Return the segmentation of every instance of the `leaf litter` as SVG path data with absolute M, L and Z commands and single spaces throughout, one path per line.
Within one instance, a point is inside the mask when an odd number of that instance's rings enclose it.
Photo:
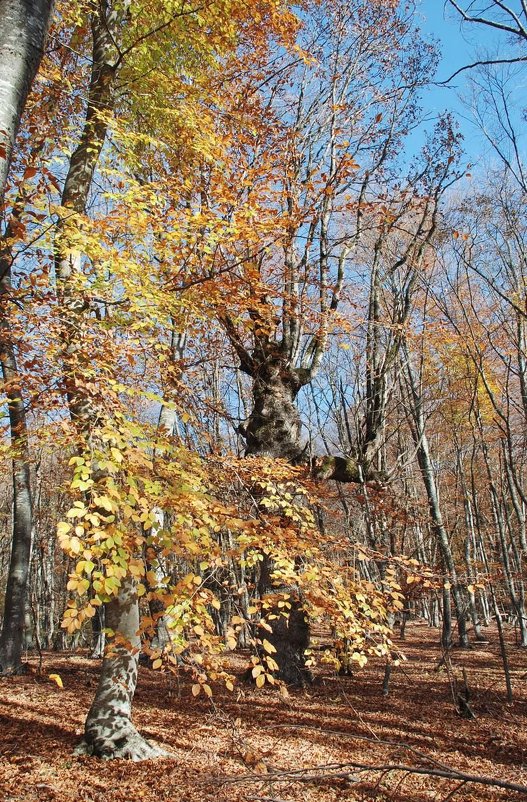
M 316 672 L 314 685 L 304 690 L 292 690 L 287 700 L 271 687 L 261 690 L 240 680 L 232 692 L 216 687 L 212 698 L 192 696 L 192 678 L 141 668 L 134 706 L 134 722 L 145 736 L 166 746 L 174 757 L 136 764 L 120 760 L 107 762 L 73 755 L 97 684 L 99 663 L 83 654 L 44 653 L 40 669 L 38 658 L 29 658 L 27 675 L 0 679 L 0 798 L 6 802 L 310 802 L 428 802 L 513 802 L 527 797 L 518 791 L 465 781 L 464 776 L 475 776 L 527 787 L 527 651 L 515 646 L 510 632 L 509 656 L 515 701 L 507 705 L 496 631 L 487 629 L 488 644 L 475 644 L 471 650 L 451 650 L 451 667 L 442 666 L 438 632 L 418 622 L 408 626 L 406 641 L 399 644 L 407 659 L 392 671 L 389 695 L 383 695 L 384 663 L 376 659 L 350 677 L 338 677 L 324 666 Z M 455 701 L 465 670 L 474 720 L 460 716 Z M 233 671 L 241 677 L 245 668 L 244 655 L 233 655 Z M 426 772 L 451 773 L 446 777 L 406 771 L 400 767 Z

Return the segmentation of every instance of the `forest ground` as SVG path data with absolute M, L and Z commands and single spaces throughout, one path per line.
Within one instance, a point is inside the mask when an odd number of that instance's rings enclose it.
M 452 652 L 452 672 L 437 667 L 441 657 L 438 632 L 420 623 L 409 623 L 406 641 L 398 643 L 408 659 L 393 670 L 388 697 L 381 692 L 384 669 L 381 661 L 372 661 L 352 677 L 336 677 L 328 667 L 318 671 L 313 687 L 292 692 L 286 701 L 273 689 L 259 690 L 240 682 L 233 693 L 218 688 L 212 700 L 190 695 L 191 680 L 141 668 L 134 707 L 135 723 L 144 735 L 166 745 L 175 758 L 137 764 L 121 761 L 107 762 L 73 755 L 97 683 L 98 663 L 81 654 L 44 653 L 40 673 L 38 658 L 29 658 L 29 674 L 0 680 L 0 799 L 6 802 L 220 802 L 325 802 L 375 800 L 386 802 L 450 802 L 480 802 L 526 800 L 527 794 L 470 783 L 460 786 L 461 781 L 398 771 L 354 773 L 350 763 L 375 765 L 398 764 L 437 768 L 439 763 L 468 774 L 491 777 L 527 786 L 527 651 L 514 647 L 514 633 L 509 631 L 509 654 L 515 702 L 507 706 L 496 630 L 485 630 L 490 643 Z M 460 683 L 465 666 L 475 720 L 464 719 L 456 713 L 451 690 L 452 676 Z M 59 674 L 64 686 L 61 690 L 48 675 Z M 241 674 L 244 664 L 238 656 L 235 667 Z

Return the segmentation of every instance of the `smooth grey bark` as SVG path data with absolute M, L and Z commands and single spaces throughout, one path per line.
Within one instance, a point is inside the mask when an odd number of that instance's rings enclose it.
M 96 694 L 85 723 L 84 741 L 77 747 L 77 754 L 91 754 L 105 759 L 122 758 L 137 761 L 161 756 L 167 753 L 141 737 L 131 722 L 132 702 L 137 679 L 140 644 L 139 629 L 139 608 L 135 585 L 132 578 L 123 579 L 118 596 L 105 606 L 106 626 L 115 633 L 109 640 L 107 651 Z
M 95 614 L 91 620 L 92 628 L 92 646 L 90 656 L 93 659 L 100 659 L 104 657 L 105 648 L 106 646 L 105 623 L 105 610 L 104 606 L 97 606 Z
M 15 349 L 10 336 L 7 306 L 11 292 L 11 254 L 3 252 L 0 261 L 0 357 L 3 378 L 5 383 L 13 451 L 12 469 L 13 479 L 13 536 L 6 591 L 3 625 L 0 637 L 0 673 L 18 673 L 22 668 L 21 659 L 32 544 L 32 505 L 26 415 L 17 366 Z M 52 0 L 0 0 L 0 207 L 3 203 L 16 134 L 31 85 L 41 60 L 53 4 Z
M 78 145 L 71 156 L 62 196 L 63 215 L 57 226 L 55 265 L 63 325 L 62 338 L 63 378 L 71 418 L 81 432 L 88 433 L 99 423 L 102 400 L 97 393 L 87 393 L 82 382 L 84 365 L 88 366 L 92 358 L 78 333 L 82 316 L 91 313 L 75 288 L 75 276 L 82 268 L 82 254 L 69 248 L 68 227 L 72 218 L 85 216 L 92 180 L 107 133 L 105 115 L 111 113 L 115 102 L 115 84 L 122 59 L 119 47 L 122 37 L 122 28 L 128 12 L 128 1 L 114 5 L 110 0 L 100 0 L 91 16 L 92 42 L 92 67 L 85 121 Z M 85 738 L 79 750 L 105 758 L 125 757 L 134 761 L 162 755 L 161 750 L 151 746 L 137 731 L 131 721 L 131 707 L 137 679 L 139 648 L 139 607 L 133 579 L 127 578 L 122 581 L 116 596 L 105 606 L 105 625 L 116 634 L 109 638 L 96 694 L 85 723 Z
M 0 205 L 2 204 L 16 135 L 29 91 L 42 57 L 50 18 L 53 6 L 53 0 L 0 0 Z
M 19 673 L 22 669 L 21 659 L 27 602 L 29 573 L 32 547 L 32 507 L 29 453 L 25 412 L 14 350 L 10 342 L 0 341 L 0 355 L 3 377 L 7 387 L 7 396 L 13 453 L 12 466 L 13 488 L 13 528 L 12 543 L 5 598 L 3 625 L 0 637 L 0 673 L 8 674 Z

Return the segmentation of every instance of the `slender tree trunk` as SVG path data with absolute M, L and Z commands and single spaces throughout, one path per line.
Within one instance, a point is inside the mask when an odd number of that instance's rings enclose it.
M 442 517 L 433 467 L 426 435 L 424 417 L 422 407 L 422 400 L 419 389 L 418 380 L 410 360 L 410 356 L 405 344 L 403 351 L 405 358 L 405 369 L 411 405 L 412 424 L 411 428 L 417 450 L 417 458 L 427 496 L 430 514 L 442 558 L 444 569 L 447 575 L 447 584 L 451 584 L 451 591 L 454 602 L 458 627 L 459 645 L 465 648 L 469 646 L 462 590 L 457 578 L 457 574 L 449 538 Z M 448 593 L 443 593 L 444 606 L 443 613 L 444 626 L 448 628 L 447 607 L 450 602 L 450 590 L 447 586 Z M 447 631 L 443 631 L 443 641 L 447 636 Z
M 127 578 L 122 583 L 118 597 L 107 604 L 105 610 L 106 624 L 116 635 L 111 638 L 104 661 L 95 698 L 90 709 L 85 726 L 84 740 L 77 749 L 78 754 L 91 754 L 104 758 L 123 758 L 137 761 L 156 757 L 166 753 L 143 738 L 131 723 L 132 702 L 136 686 L 140 645 L 139 630 L 139 609 L 134 580 Z
M 476 600 L 476 594 L 474 585 L 477 580 L 476 571 L 474 567 L 474 558 L 475 542 L 473 517 L 472 510 L 463 467 L 458 449 L 458 467 L 463 497 L 463 505 L 465 520 L 465 526 L 466 530 L 464 548 L 464 555 L 468 582 L 467 589 L 469 604 L 469 608 L 474 630 L 474 634 L 477 641 L 484 641 L 485 639 L 481 631 L 481 624 L 479 618 Z
M 4 673 L 18 673 L 21 669 L 21 656 L 32 544 L 32 508 L 26 416 L 16 361 L 15 349 L 11 341 L 6 304 L 11 290 L 10 260 L 2 258 L 0 262 L 0 357 L 7 398 L 13 453 L 13 534 L 11 555 L 7 584 L 3 626 L 0 638 L 0 671 Z M 50 0 L 0 0 L 0 208 L 3 204 L 7 179 L 15 138 L 28 94 L 42 56 L 50 16 L 53 4 Z
M 81 270 L 81 253 L 70 246 L 70 226 L 75 230 L 85 213 L 92 180 L 107 132 L 105 116 L 113 110 L 116 77 L 121 61 L 119 46 L 122 25 L 128 10 L 128 2 L 114 4 L 109 0 L 102 0 L 92 15 L 93 59 L 85 123 L 78 146 L 72 154 L 62 196 L 62 205 L 69 213 L 59 221 L 56 240 L 56 271 L 62 314 L 62 345 L 64 382 L 71 418 L 81 432 L 88 437 L 99 421 L 103 401 L 96 393 L 91 395 L 84 390 L 83 367 L 91 365 L 92 354 L 88 353 L 79 331 L 83 317 L 91 313 L 77 291 L 75 277 Z M 85 739 L 80 749 L 105 758 L 119 757 L 140 760 L 161 754 L 161 750 L 151 746 L 137 731 L 131 722 L 131 708 L 137 677 L 139 647 L 139 608 L 133 580 L 124 578 L 116 595 L 105 607 L 105 625 L 115 633 L 108 641 L 96 694 L 85 723 Z
M 42 57 L 53 4 L 52 0 L 0 0 L 0 199 L 0 207 L 3 202 L 8 173 L 16 135 L 29 91 Z
M 0 672 L 7 674 L 19 673 L 22 669 L 21 657 L 23 645 L 23 635 L 28 598 L 28 587 L 32 545 L 32 504 L 30 474 L 30 461 L 26 415 L 22 390 L 17 367 L 15 351 L 11 336 L 7 306 L 11 292 L 9 259 L 1 258 L 0 263 L 2 274 L 0 281 L 0 358 L 9 414 L 12 452 L 13 510 L 13 529 L 11 555 L 8 572 L 3 623 L 0 639 Z
M 521 646 L 527 648 L 527 617 L 525 609 L 525 602 L 523 581 L 520 574 L 517 583 L 515 580 L 510 551 L 506 535 L 506 524 L 503 514 L 503 509 L 492 471 L 490 455 L 483 431 L 481 417 L 477 411 L 477 421 L 481 444 L 489 485 L 493 518 L 500 545 L 502 562 L 507 590 L 511 601 L 511 605 L 520 628 Z M 512 557 L 516 556 L 517 566 L 520 567 L 519 555 L 513 544 Z

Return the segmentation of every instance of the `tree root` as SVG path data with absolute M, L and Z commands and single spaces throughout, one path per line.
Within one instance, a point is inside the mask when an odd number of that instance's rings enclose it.
M 135 762 L 173 756 L 170 752 L 144 738 L 131 723 L 128 722 L 117 729 L 106 726 L 92 726 L 78 746 L 74 749 L 74 754 L 79 756 L 86 755 L 97 757 L 104 760 L 123 759 Z

